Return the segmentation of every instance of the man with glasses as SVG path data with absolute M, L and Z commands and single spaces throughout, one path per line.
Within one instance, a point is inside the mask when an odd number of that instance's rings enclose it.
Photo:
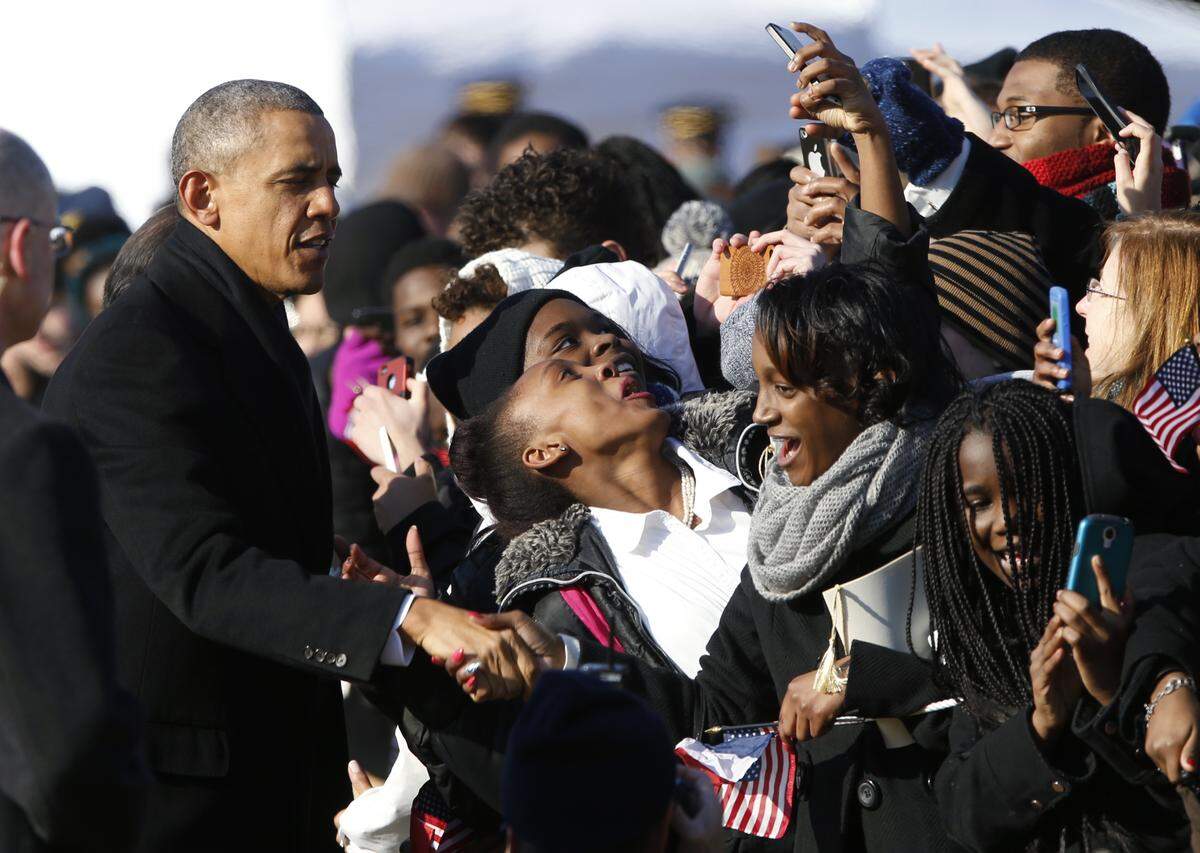
M 1108 131 L 1080 94 L 1075 79 L 1075 65 L 1084 64 L 1106 98 L 1146 120 L 1161 135 L 1166 127 L 1170 106 L 1169 86 L 1160 64 L 1143 44 L 1125 34 L 1107 28 L 1056 32 L 1035 41 L 1018 54 L 997 98 L 990 144 L 1027 168 L 1043 185 L 1090 203 L 1106 220 L 1116 217 L 1114 146 Z M 1187 175 L 1170 164 L 1165 169 L 1163 207 L 1187 206 L 1188 197 Z
M 117 687 L 114 660 L 113 618 L 95 470 L 79 441 L 67 426 L 47 420 L 18 399 L 0 372 L 0 616 L 0 851 L 115 851 L 128 849 L 137 835 L 145 778 L 140 749 L 140 715 L 131 697 Z M 55 224 L 55 191 L 45 164 L 21 138 L 0 128 L 0 352 L 35 335 L 46 311 L 53 287 L 54 255 L 66 248 L 69 232 Z

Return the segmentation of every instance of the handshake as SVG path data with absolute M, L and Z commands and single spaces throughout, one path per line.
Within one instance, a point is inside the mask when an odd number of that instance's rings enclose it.
M 417 529 L 413 527 L 407 534 L 406 545 L 412 574 L 402 575 L 370 558 L 357 545 L 351 546 L 342 566 L 342 578 L 347 581 L 381 583 L 409 589 L 414 597 L 399 629 L 404 640 L 425 651 L 435 666 L 442 666 L 474 702 L 528 697 L 541 671 L 564 668 L 566 656 L 564 642 L 523 613 L 478 614 L 440 601 Z

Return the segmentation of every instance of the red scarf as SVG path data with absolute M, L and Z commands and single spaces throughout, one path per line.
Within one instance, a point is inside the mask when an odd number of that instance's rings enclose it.
M 1112 141 L 1103 141 L 1084 147 L 1066 150 L 1028 161 L 1024 165 L 1034 176 L 1039 183 L 1066 195 L 1082 199 L 1089 194 L 1115 181 L 1114 153 L 1116 148 Z M 1188 207 L 1190 201 L 1190 184 L 1187 174 L 1176 166 L 1165 148 L 1163 152 L 1164 166 L 1162 204 L 1164 209 Z

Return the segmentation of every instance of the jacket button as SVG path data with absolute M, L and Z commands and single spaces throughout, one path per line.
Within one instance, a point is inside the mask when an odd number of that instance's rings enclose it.
M 339 653 L 333 661 L 335 665 L 340 668 L 345 666 L 347 662 L 347 655 L 344 653 Z
M 933 792 L 935 787 L 935 775 L 932 773 L 927 773 L 924 778 L 924 784 L 927 792 Z
M 1066 789 L 1066 785 L 1062 781 L 1058 780 L 1054 780 L 1051 784 L 1052 790 L 1056 793 L 1063 793 Z
M 326 652 L 318 648 L 315 652 L 315 659 L 320 662 L 325 662 L 326 658 Z
M 1111 720 L 1105 723 L 1103 727 L 1104 733 L 1108 736 L 1113 737 L 1117 732 L 1117 725 Z
M 1042 808 L 1042 802 L 1037 799 L 1032 799 L 1029 804 L 1032 809 L 1039 812 Z
M 863 808 L 870 810 L 876 809 L 880 804 L 882 798 L 882 794 L 878 785 L 874 780 L 867 779 L 861 782 L 857 788 L 857 797 L 860 804 Z
M 304 647 L 303 654 L 305 659 L 310 660 L 313 658 L 314 650 L 309 644 Z

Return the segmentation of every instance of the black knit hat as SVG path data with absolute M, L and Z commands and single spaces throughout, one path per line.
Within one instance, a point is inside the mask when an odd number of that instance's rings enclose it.
M 511 731 L 503 771 L 501 794 L 503 817 L 517 838 L 540 851 L 616 850 L 640 838 L 665 816 L 674 788 L 676 765 L 672 743 L 662 719 L 639 697 L 582 672 L 548 672 L 542 675 Z
M 390 289 L 385 292 L 383 274 L 390 259 L 404 245 L 423 236 L 423 229 L 416 215 L 407 206 L 395 201 L 380 201 L 357 209 L 339 220 L 331 247 L 325 275 L 324 298 L 331 318 L 340 325 L 353 325 L 355 309 L 391 307 Z
M 551 289 L 533 289 L 508 296 L 497 305 L 484 321 L 451 349 L 436 356 L 425 368 L 430 389 L 450 413 L 461 420 L 477 415 L 498 399 L 514 384 L 524 371 L 526 337 L 533 319 L 543 306 L 552 300 L 567 299 L 586 305 L 583 301 L 567 291 Z

